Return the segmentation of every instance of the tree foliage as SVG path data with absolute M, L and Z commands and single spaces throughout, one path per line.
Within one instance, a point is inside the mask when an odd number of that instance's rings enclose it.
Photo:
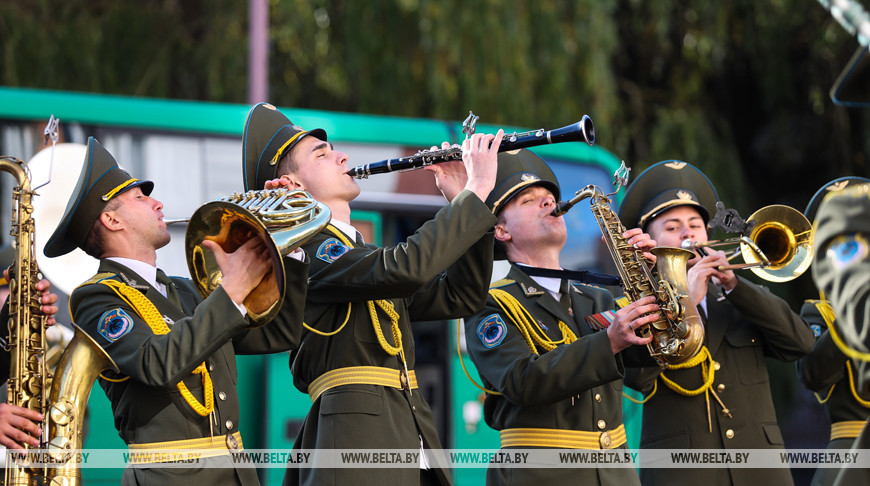
M 690 161 L 714 179 L 722 200 L 746 213 L 767 203 L 782 202 L 802 209 L 816 188 L 839 175 L 868 175 L 867 111 L 834 106 L 826 94 L 857 44 L 817 3 L 800 0 L 710 2 L 697 0 L 538 1 L 502 0 L 270 0 L 270 102 L 283 106 L 458 120 L 471 108 L 490 124 L 555 128 L 590 114 L 596 123 L 599 144 L 625 159 L 638 171 L 658 161 L 673 158 Z M 5 85 L 132 95 L 246 103 L 248 4 L 226 0 L 157 0 L 138 2 L 95 0 L 7 0 L 0 3 L 0 81 Z

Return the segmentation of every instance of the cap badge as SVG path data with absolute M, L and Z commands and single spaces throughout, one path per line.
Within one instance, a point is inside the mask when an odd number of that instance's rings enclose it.
M 834 192 L 843 190 L 849 183 L 851 181 L 847 180 L 843 180 L 845 181 L 840 181 L 830 185 L 830 186 L 826 187 L 826 190 L 830 192 Z
M 694 198 L 690 192 L 683 190 L 679 190 L 676 192 L 676 196 L 678 199 L 685 200 L 694 200 Z
M 524 181 L 531 181 L 538 180 L 538 178 L 535 174 L 526 172 L 528 173 L 523 173 L 521 176 L 521 180 Z
M 675 161 L 673 162 L 669 162 L 665 164 L 664 165 L 669 168 L 676 170 L 679 170 L 684 168 L 687 164 L 686 162 L 681 162 Z
M 268 109 L 272 110 L 276 110 L 276 108 L 274 105 L 266 103 L 264 103 L 263 106 Z

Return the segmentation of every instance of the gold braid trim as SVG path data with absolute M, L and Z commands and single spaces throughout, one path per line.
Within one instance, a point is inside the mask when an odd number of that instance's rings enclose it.
M 666 386 L 677 393 L 686 396 L 696 396 L 709 390 L 713 383 L 715 373 L 713 365 L 713 360 L 707 347 L 703 346 L 700 352 L 691 359 L 683 363 L 669 365 L 669 369 L 688 369 L 696 366 L 701 365 L 702 375 L 705 379 L 704 385 L 694 390 L 688 390 L 679 385 L 665 376 L 664 372 L 660 373 L 660 377 Z
M 112 280 L 103 280 L 98 283 L 108 286 L 122 299 L 130 305 L 149 326 L 155 334 L 160 335 L 170 332 L 168 326 L 155 306 L 140 292 L 120 282 Z M 178 389 L 186 401 L 196 413 L 202 416 L 208 416 L 214 409 L 214 400 L 213 385 L 205 363 L 201 363 L 191 374 L 200 374 L 204 390 L 205 405 L 200 404 L 182 381 L 177 384 Z
M 850 386 L 851 391 L 853 396 L 858 403 L 862 406 L 866 408 L 870 408 L 870 401 L 865 400 L 860 397 L 855 387 L 855 380 L 853 374 L 852 366 L 850 361 L 847 361 L 847 368 Z
M 870 360 L 862 358 L 862 354 L 870 357 L 870 354 L 863 353 L 849 348 L 840 338 L 837 334 L 835 328 L 836 314 L 829 301 L 825 300 L 823 293 L 820 301 L 815 302 L 816 307 L 826 324 L 835 343 L 842 352 L 850 357 L 864 361 Z M 847 360 L 847 369 L 851 393 L 857 402 L 862 406 L 866 408 L 870 408 L 870 401 L 864 399 L 860 397 L 855 387 L 855 381 L 851 361 Z M 818 401 L 823 404 L 828 401 L 836 385 L 831 386 L 826 398 L 822 400 L 817 393 L 815 394 Z
M 368 301 L 367 304 L 375 333 L 382 348 L 386 353 L 392 356 L 400 355 L 403 362 L 405 361 L 402 339 L 402 334 L 399 325 L 399 315 L 391 301 L 382 299 L 380 300 Z M 395 346 L 388 343 L 383 333 L 377 314 L 377 307 L 379 307 L 390 317 L 392 334 L 395 342 Z M 348 307 L 347 314 L 344 321 L 339 328 L 334 331 L 328 333 L 316 330 L 305 323 L 302 325 L 307 329 L 317 334 L 324 336 L 331 336 L 336 334 L 343 329 L 348 322 L 351 312 L 351 303 L 348 303 Z M 346 246 L 350 248 L 354 247 L 342 232 L 331 225 L 327 225 L 327 229 Z
M 125 188 L 130 185 L 134 183 L 139 181 L 139 179 L 131 178 L 114 188 L 108 193 L 102 196 L 102 201 L 108 201 L 117 194 Z
M 862 361 L 870 361 L 870 353 L 863 352 L 852 348 L 847 345 L 839 335 L 834 324 L 836 318 L 836 314 L 829 302 L 825 298 L 824 294 L 821 295 L 822 302 L 815 303 L 817 308 L 827 324 L 832 338 L 837 347 L 848 357 Z
M 522 305 L 519 301 L 504 290 L 491 288 L 488 292 L 518 328 L 525 339 L 531 351 L 535 354 L 539 354 L 535 345 L 535 342 L 547 351 L 554 350 L 559 344 L 569 344 L 577 340 L 576 336 L 564 322 L 559 321 L 559 328 L 562 334 L 562 339 L 558 341 L 551 340 L 527 310 Z

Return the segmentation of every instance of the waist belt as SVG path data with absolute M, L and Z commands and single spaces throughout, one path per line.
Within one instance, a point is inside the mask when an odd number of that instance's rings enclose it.
M 860 434 L 862 430 L 867 423 L 867 421 L 842 421 L 831 424 L 831 435 L 830 440 L 845 438 L 857 438 Z
M 129 459 L 129 464 L 148 464 L 166 462 L 173 462 L 194 457 L 201 458 L 221 456 L 229 453 L 243 450 L 241 433 L 237 431 L 232 434 L 194 439 L 186 439 L 151 443 L 129 444 L 128 448 L 132 453 Z
M 328 390 L 342 385 L 355 384 L 377 385 L 406 390 L 418 388 L 415 371 L 411 369 L 406 377 L 403 371 L 395 369 L 371 366 L 359 366 L 336 369 L 323 374 L 313 381 L 307 389 L 313 403 L 323 393 Z
M 595 432 L 555 429 L 533 428 L 513 428 L 500 431 L 501 447 L 540 447 L 570 449 L 607 449 L 616 448 L 626 443 L 626 434 L 624 424 L 611 431 Z

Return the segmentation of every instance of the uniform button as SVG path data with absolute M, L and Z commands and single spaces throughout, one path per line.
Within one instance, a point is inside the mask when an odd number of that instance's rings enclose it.
M 416 411 L 416 406 L 412 406 L 412 410 L 415 411 Z
M 232 420 L 227 420 L 225 423 L 227 429 L 232 429 L 234 424 L 233 424 Z
M 728 429 L 726 432 L 726 437 L 730 439 L 734 437 L 735 434 L 733 430 L 732 429 Z
M 222 391 L 221 390 L 218 394 L 219 399 L 223 401 L 226 400 L 226 393 Z
M 601 402 L 602 398 L 600 394 L 596 393 L 594 397 L 594 398 L 596 402 Z
M 237 451 L 239 449 L 239 445 L 238 441 L 235 436 L 230 434 L 226 436 L 226 440 L 227 446 L 229 450 Z
M 608 432 L 602 432 L 599 439 L 599 444 L 601 449 L 607 449 L 611 448 L 612 443 L 612 439 L 609 434 Z
M 724 384 L 719 384 L 717 387 L 717 391 L 721 393 L 722 392 L 724 392 L 725 388 L 726 388 Z
M 721 368 L 721 364 L 717 361 L 718 362 L 714 362 L 714 370 L 719 370 Z
M 212 362 L 208 362 L 208 364 L 207 366 L 209 371 L 213 371 L 214 369 L 214 364 Z
M 604 430 L 606 426 L 606 424 L 604 420 L 599 420 L 597 423 L 598 428 L 602 430 Z

